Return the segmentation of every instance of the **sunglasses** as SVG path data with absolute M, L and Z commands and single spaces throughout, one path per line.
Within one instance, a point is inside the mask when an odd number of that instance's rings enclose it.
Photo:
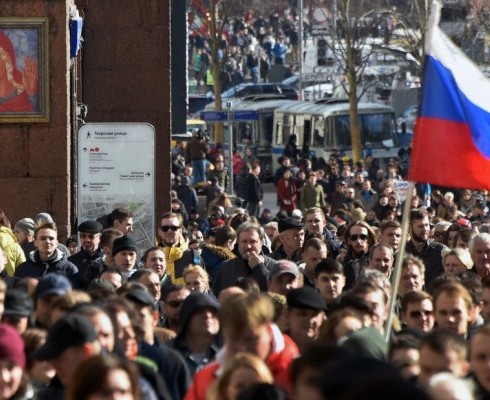
M 173 308 L 176 308 L 180 307 L 183 303 L 183 301 L 181 300 L 171 300 L 173 301 L 169 301 L 166 303 L 169 307 Z
M 349 237 L 350 242 L 351 241 L 355 241 L 359 239 L 363 241 L 366 241 L 368 239 L 368 235 L 364 234 L 354 234 Z
M 163 232 L 167 232 L 169 229 L 175 232 L 180 228 L 180 226 L 168 225 L 164 225 L 160 226 L 160 228 Z
M 84 239 L 85 238 L 93 239 L 99 235 L 100 234 L 88 233 L 79 233 L 80 238 Z
M 427 310 L 423 310 L 421 311 L 413 311 L 409 313 L 409 316 L 412 318 L 420 318 L 422 315 L 426 317 L 429 316 L 430 316 L 434 313 L 431 311 Z

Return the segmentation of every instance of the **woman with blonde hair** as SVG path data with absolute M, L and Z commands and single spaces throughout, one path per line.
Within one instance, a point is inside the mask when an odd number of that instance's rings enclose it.
M 197 265 L 191 264 L 184 269 L 183 274 L 184 283 L 186 288 L 192 292 L 204 293 L 206 294 L 210 293 L 209 276 L 207 272 L 201 266 Z
M 248 353 L 238 353 L 226 366 L 222 374 L 214 384 L 208 393 L 207 400 L 236 400 L 241 391 L 257 383 L 273 383 L 273 378 L 271 373 L 265 362 L 258 357 Z
M 471 269 L 473 265 L 473 262 L 470 254 L 468 250 L 460 248 L 454 248 L 450 250 L 442 250 L 442 257 L 444 272 L 450 275 L 457 275 L 462 272 L 464 272 Z

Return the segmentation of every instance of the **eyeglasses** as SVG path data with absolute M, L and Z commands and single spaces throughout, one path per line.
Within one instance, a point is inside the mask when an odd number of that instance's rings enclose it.
M 86 238 L 93 239 L 99 235 L 97 232 L 97 234 L 91 233 L 79 233 L 80 238 L 82 239 Z
M 445 236 L 445 232 L 434 232 L 434 237 L 443 237 Z
M 180 228 L 180 226 L 168 225 L 164 225 L 160 226 L 160 228 L 163 232 L 167 232 L 169 229 L 175 232 Z
M 368 235 L 364 234 L 354 234 L 349 237 L 350 242 L 351 241 L 355 241 L 359 239 L 363 241 L 366 241 L 368 239 Z
M 423 310 L 421 311 L 413 311 L 409 313 L 409 316 L 412 318 L 420 318 L 422 315 L 426 317 L 429 316 L 430 316 L 434 313 L 432 311 L 428 310 Z
M 183 304 L 183 300 L 171 300 L 166 303 L 169 307 L 173 308 L 177 308 L 181 306 Z

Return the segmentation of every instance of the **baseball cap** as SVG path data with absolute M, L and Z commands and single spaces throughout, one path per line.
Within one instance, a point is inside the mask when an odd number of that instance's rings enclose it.
M 93 326 L 89 320 L 81 315 L 73 314 L 69 314 L 59 320 L 49 328 L 46 342 L 34 353 L 33 358 L 40 360 L 52 360 L 56 358 L 69 348 L 74 347 L 93 342 L 97 340 L 97 334 Z
M 151 296 L 145 289 L 133 288 L 127 292 L 123 295 L 130 300 L 134 301 L 141 304 L 150 306 L 154 311 L 156 308 L 155 302 L 154 300 Z
M 61 295 L 65 294 L 73 288 L 69 280 L 63 275 L 56 273 L 48 273 L 40 280 L 36 288 L 35 293 L 35 298 L 43 298 L 49 295 Z
M 292 274 L 293 275 L 297 278 L 300 274 L 300 272 L 298 266 L 293 262 L 283 262 L 287 260 L 282 260 L 278 261 L 270 268 L 269 273 L 269 279 L 272 279 L 286 273 Z

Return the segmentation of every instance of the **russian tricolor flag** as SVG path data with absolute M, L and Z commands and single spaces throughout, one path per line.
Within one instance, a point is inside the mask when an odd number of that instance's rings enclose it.
M 456 188 L 483 189 L 490 189 L 490 82 L 477 67 L 445 34 L 439 27 L 440 2 L 433 1 L 425 42 L 425 60 L 422 87 L 422 96 L 413 141 L 409 174 L 409 179 L 418 182 L 424 182 Z

